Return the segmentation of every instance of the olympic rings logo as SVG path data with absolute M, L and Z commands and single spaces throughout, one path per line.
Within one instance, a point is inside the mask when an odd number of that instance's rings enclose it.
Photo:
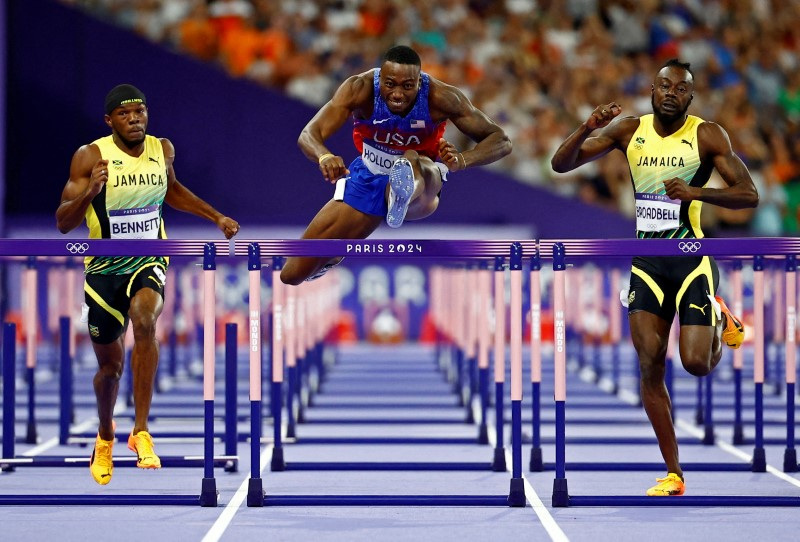
M 701 243 L 697 241 L 693 241 L 689 242 L 682 241 L 678 243 L 678 249 L 685 253 L 694 253 L 698 251 L 701 247 Z
M 82 254 L 86 252 L 89 248 L 88 243 L 70 243 L 72 242 L 66 244 L 66 249 L 72 254 Z

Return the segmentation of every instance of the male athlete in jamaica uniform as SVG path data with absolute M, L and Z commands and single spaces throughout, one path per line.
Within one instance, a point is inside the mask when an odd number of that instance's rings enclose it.
M 422 219 L 436 211 L 443 182 L 447 173 L 497 161 L 511 152 L 511 143 L 503 130 L 473 105 L 461 91 L 422 72 L 420 58 L 414 50 L 405 46 L 395 46 L 385 53 L 381 67 L 348 78 L 301 132 L 298 143 L 307 158 L 318 164 L 325 180 L 336 185 L 334 196 L 314 217 L 302 237 L 310 239 L 362 239 L 367 237 L 385 220 L 390 227 L 399 227 L 405 219 Z M 287 261 L 280 276 L 284 283 L 295 285 L 305 280 L 318 277 L 342 258 L 291 257 Z M 360 154 L 347 168 L 342 158 L 331 153 L 323 143 L 352 117 L 354 121 L 353 140 Z M 474 148 L 460 152 L 442 137 L 448 120 L 476 143 Z
M 136 87 L 125 84 L 110 90 L 105 101 L 105 121 L 112 133 L 78 149 L 72 159 L 69 179 L 62 193 L 61 203 L 56 212 L 57 226 L 62 233 L 68 233 L 86 220 L 90 238 L 121 239 L 151 239 L 166 238 L 162 216 L 163 203 L 214 222 L 228 239 L 240 230 L 236 221 L 220 213 L 177 181 L 173 165 L 176 151 L 169 140 L 146 135 L 148 112 L 145 97 Z M 90 463 L 90 472 L 97 483 L 104 485 L 110 482 L 113 472 L 112 454 L 115 426 L 112 415 L 124 366 L 124 335 L 129 322 L 133 325 L 134 344 L 131 357 L 136 422 L 128 439 L 128 447 L 137 454 L 137 467 L 151 469 L 160 468 L 161 463 L 153 448 L 152 438 L 148 431 L 148 419 L 158 359 L 158 343 L 156 339 L 156 322 L 162 310 L 167 261 L 164 257 L 86 257 L 85 262 L 85 303 L 88 308 L 88 327 L 99 367 L 94 379 L 99 421 L 99 429 Z
M 693 75 L 688 64 L 672 59 L 663 66 L 655 77 L 652 89 L 652 115 L 622 117 L 612 122 L 621 112 L 621 107 L 614 102 L 596 108 L 590 117 L 563 142 L 552 159 L 553 170 L 560 172 L 570 171 L 615 149 L 625 152 L 629 163 L 636 200 L 637 236 L 644 239 L 663 238 L 701 238 L 700 213 L 703 202 L 733 209 L 756 207 L 759 198 L 747 168 L 733 152 L 726 131 L 718 125 L 687 114 L 693 95 Z M 652 496 L 681 495 L 685 489 L 671 414 L 670 401 L 664 382 L 666 352 L 671 324 L 676 310 L 680 321 L 679 347 L 682 364 L 689 373 L 699 377 L 710 373 L 721 358 L 721 341 L 735 349 L 743 343 L 744 329 L 717 294 L 718 270 L 712 257 L 663 257 L 633 258 L 628 304 L 629 321 L 633 343 L 638 355 L 641 372 L 641 393 L 644 406 L 656 434 L 668 474 L 646 493 Z M 728 186 L 722 189 L 704 188 L 714 167 Z

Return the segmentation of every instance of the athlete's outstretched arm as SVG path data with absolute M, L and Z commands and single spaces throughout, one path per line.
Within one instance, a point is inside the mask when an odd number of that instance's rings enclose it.
M 343 126 L 353 112 L 365 103 L 370 103 L 372 95 L 372 72 L 368 72 L 369 78 L 363 74 L 352 76 L 343 82 L 334 94 L 331 100 L 326 103 L 308 123 L 301 132 L 298 141 L 298 145 L 306 157 L 313 162 L 318 164 L 325 179 L 332 183 L 349 173 L 342 158 L 331 153 L 324 143 L 328 138 Z
M 672 198 L 687 201 L 697 200 L 731 209 L 755 208 L 759 201 L 759 195 L 747 168 L 740 158 L 733 152 L 727 132 L 718 124 L 711 122 L 704 122 L 698 128 L 698 144 L 702 162 L 711 161 L 728 187 L 720 189 L 712 188 L 692 187 L 679 179 L 670 179 L 664 183 L 667 195 Z
M 436 121 L 439 114 L 452 122 L 463 133 L 477 143 L 472 149 L 457 153 L 446 141 L 440 143 L 439 155 L 451 170 L 492 163 L 509 154 L 512 150 L 512 143 L 504 130 L 480 110 L 473 105 L 460 89 L 431 78 L 430 97 L 431 113 Z
M 239 225 L 237 221 L 220 213 L 209 204 L 192 192 L 178 181 L 174 169 L 175 149 L 171 142 L 167 139 L 162 138 L 161 141 L 167 166 L 168 184 L 165 200 L 171 207 L 181 211 L 190 213 L 215 223 L 228 240 L 239 231 Z
M 615 148 L 619 148 L 621 122 L 610 125 L 611 121 L 621 113 L 622 109 L 616 102 L 611 103 L 597 107 L 586 121 L 579 126 L 559 147 L 551 160 L 552 169 L 557 172 L 564 173 L 603 156 Z M 602 129 L 593 136 L 589 137 L 592 132 L 598 129 Z M 635 117 L 628 117 L 629 120 Z
M 81 224 L 84 219 L 86 212 L 94 197 L 101 191 L 108 179 L 108 160 L 102 160 L 98 147 L 90 144 L 80 147 L 73 156 L 70 167 L 70 176 L 62 192 L 61 202 L 56 212 L 57 228 L 62 233 L 67 233 Z

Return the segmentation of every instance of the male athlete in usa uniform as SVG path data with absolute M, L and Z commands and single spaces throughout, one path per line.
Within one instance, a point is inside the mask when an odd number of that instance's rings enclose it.
M 625 152 L 629 163 L 636 200 L 637 237 L 645 239 L 662 238 L 699 239 L 704 237 L 699 222 L 703 202 L 733 209 L 756 207 L 759 198 L 747 168 L 733 152 L 727 133 L 720 125 L 686 114 L 694 93 L 694 77 L 688 64 L 672 59 L 664 64 L 656 76 L 652 88 L 653 113 L 639 117 L 627 116 L 612 122 L 621 112 L 621 107 L 614 102 L 596 108 L 588 120 L 564 141 L 552 159 L 553 170 L 560 172 L 570 171 L 615 149 Z M 742 345 L 745 328 L 716 293 L 719 279 L 717 264 L 707 255 L 669 258 L 637 257 L 633 259 L 628 304 L 631 334 L 641 369 L 641 396 L 667 467 L 667 476 L 646 491 L 649 496 L 682 495 L 685 487 L 671 415 L 670 400 L 664 382 L 666 352 L 671 324 L 676 311 L 680 322 L 679 350 L 683 367 L 694 376 L 703 376 L 711 372 L 720 360 L 722 342 L 735 349 Z M 714 168 L 728 186 L 718 189 L 705 187 Z
M 511 142 L 502 129 L 472 104 L 461 91 L 422 72 L 418 54 L 407 46 L 397 46 L 387 50 L 380 67 L 348 78 L 301 132 L 298 143 L 307 158 L 318 164 L 324 179 L 336 185 L 334 196 L 314 217 L 302 237 L 306 239 L 364 239 L 385 220 L 390 227 L 399 227 L 404 221 L 425 218 L 436 210 L 447 173 L 497 161 L 511 152 Z M 281 273 L 282 282 L 294 285 L 321 275 L 342 258 L 293 257 L 288 259 Z M 323 143 L 352 116 L 354 120 L 353 140 L 360 155 L 347 166 L 342 158 L 331 153 Z M 442 137 L 448 120 L 476 143 L 474 148 L 461 152 Z

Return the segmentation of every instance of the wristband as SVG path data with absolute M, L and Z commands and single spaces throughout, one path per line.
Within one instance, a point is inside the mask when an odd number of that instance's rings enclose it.
M 331 153 L 324 153 L 318 157 L 318 164 L 321 164 L 325 160 L 331 157 L 334 157 L 335 155 Z

